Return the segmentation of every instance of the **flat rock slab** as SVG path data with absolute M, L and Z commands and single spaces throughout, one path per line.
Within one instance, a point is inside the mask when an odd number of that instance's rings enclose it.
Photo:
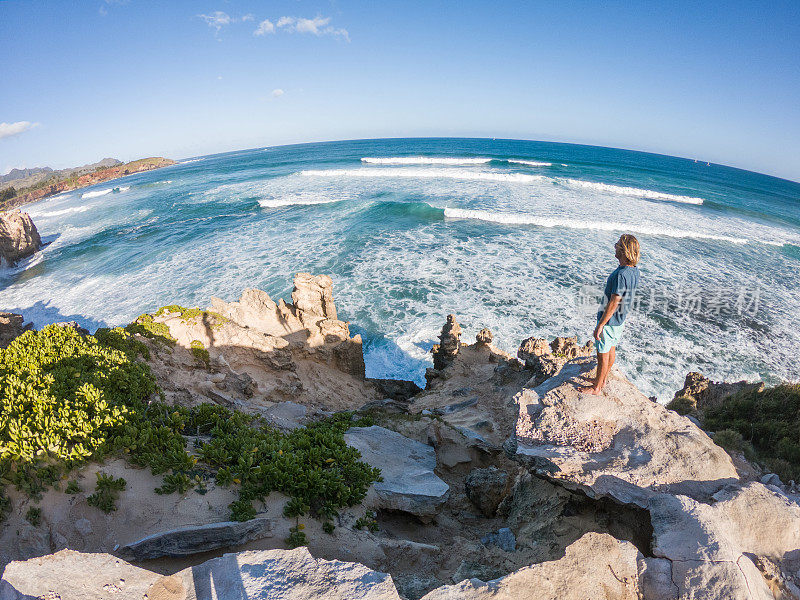
M 433 472 L 436 467 L 436 454 L 434 448 L 379 426 L 361 428 L 355 427 L 348 430 L 345 434 L 345 440 L 348 445 L 359 450 L 365 462 L 381 470 L 383 481 L 374 484 L 373 489 L 377 497 L 377 508 L 403 511 L 424 518 L 432 518 L 447 499 L 450 487 Z
M 63 600 L 141 600 L 153 584 L 162 579 L 162 575 L 136 567 L 116 557 L 102 553 L 90 554 L 67 550 L 63 550 L 54 554 L 22 561 L 15 561 L 7 565 L 0 582 L 0 600 L 34 600 L 40 598 L 59 598 Z
M 737 472 L 728 454 L 711 440 L 702 430 L 685 418 L 648 399 L 630 382 L 617 372 L 611 373 L 603 394 L 594 397 L 578 390 L 597 363 L 593 358 L 577 358 L 567 363 L 558 374 L 535 388 L 526 388 L 515 397 L 519 409 L 515 435 L 515 457 L 537 474 L 556 480 L 566 487 L 582 490 L 591 497 L 610 497 L 622 503 L 647 507 L 648 499 L 661 492 L 686 495 L 698 499 L 708 499 L 726 485 L 738 481 Z
M 216 549 L 238 545 L 254 540 L 271 536 L 274 523 L 271 519 L 258 518 L 242 522 L 233 521 L 193 526 L 188 526 L 153 534 L 120 548 L 119 555 L 129 560 L 140 561 L 167 556 L 171 557 L 184 556 Z
M 605 598 L 619 600 L 639 600 L 638 564 L 641 556 L 632 543 L 619 541 L 607 534 L 588 533 L 566 548 L 565 556 L 559 560 L 541 563 L 520 569 L 504 577 L 487 582 L 476 579 L 465 580 L 455 585 L 443 586 L 428 593 L 421 600 L 580 600 Z
M 772 594 L 758 566 L 765 558 L 779 565 L 787 558 L 800 555 L 800 504 L 753 481 L 745 486 L 730 486 L 715 496 L 715 504 L 705 504 L 684 496 L 658 495 L 651 499 L 649 506 L 654 534 L 653 555 L 672 561 L 671 581 L 678 587 L 681 598 L 688 597 L 698 600 L 710 600 L 718 598 L 750 600 L 756 598 L 773 599 Z M 785 569 L 788 585 L 799 591 L 800 577 L 791 575 L 797 570 L 796 565 Z
M 186 600 L 209 600 L 216 597 L 222 600 L 299 600 L 323 599 L 328 600 L 401 600 L 390 575 L 372 570 L 362 564 L 314 558 L 305 546 L 292 550 L 251 551 L 225 555 L 179 572 L 187 592 Z

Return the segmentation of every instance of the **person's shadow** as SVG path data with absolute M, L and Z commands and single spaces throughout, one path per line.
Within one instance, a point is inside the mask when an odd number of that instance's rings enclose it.
M 226 554 L 222 557 L 210 560 L 200 565 L 192 567 L 192 575 L 195 593 L 197 600 L 248 600 L 248 596 L 241 578 L 240 568 L 235 554 Z

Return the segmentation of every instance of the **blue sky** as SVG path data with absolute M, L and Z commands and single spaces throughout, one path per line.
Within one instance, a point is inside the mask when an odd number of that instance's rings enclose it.
M 651 151 L 706 160 L 800 180 L 800 2 L 531 2 L 219 1 L 90 0 L 78 2 L 0 1 L 0 173 L 20 166 L 72 166 L 111 156 L 126 160 L 154 154 L 176 158 L 284 143 L 372 137 L 437 136 L 503 137 L 585 143 Z

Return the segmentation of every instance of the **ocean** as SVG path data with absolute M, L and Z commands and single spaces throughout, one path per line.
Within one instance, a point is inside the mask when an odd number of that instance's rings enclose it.
M 15 268 L 0 271 L 0 310 L 19 312 L 37 326 L 73 319 L 89 329 L 124 324 L 165 304 L 207 307 L 212 295 L 234 301 L 247 286 L 264 289 L 274 298 L 289 298 L 295 271 L 332 275 L 338 313 L 363 339 L 368 376 L 413 379 L 422 385 L 432 346 L 449 312 L 457 315 L 469 343 L 484 326 L 491 329 L 497 346 L 511 353 L 529 336 L 577 335 L 583 343 L 593 332 L 598 298 L 608 273 L 616 267 L 613 244 L 621 233 L 633 233 L 641 240 L 641 288 L 617 355 L 619 368 L 646 394 L 667 402 L 691 370 L 718 380 L 760 379 L 770 384 L 800 380 L 800 184 L 734 168 L 661 155 L 581 145 L 493 139 L 381 139 L 268 147 L 186 159 L 176 165 L 66 193 L 26 206 L 48 246 Z

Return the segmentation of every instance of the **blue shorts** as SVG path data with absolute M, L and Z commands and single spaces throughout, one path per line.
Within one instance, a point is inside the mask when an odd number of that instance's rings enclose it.
M 602 331 L 599 342 L 596 343 L 596 351 L 603 354 L 609 352 L 612 348 L 617 346 L 620 341 L 623 334 L 624 326 L 624 322 L 622 324 L 615 326 L 606 324 Z

